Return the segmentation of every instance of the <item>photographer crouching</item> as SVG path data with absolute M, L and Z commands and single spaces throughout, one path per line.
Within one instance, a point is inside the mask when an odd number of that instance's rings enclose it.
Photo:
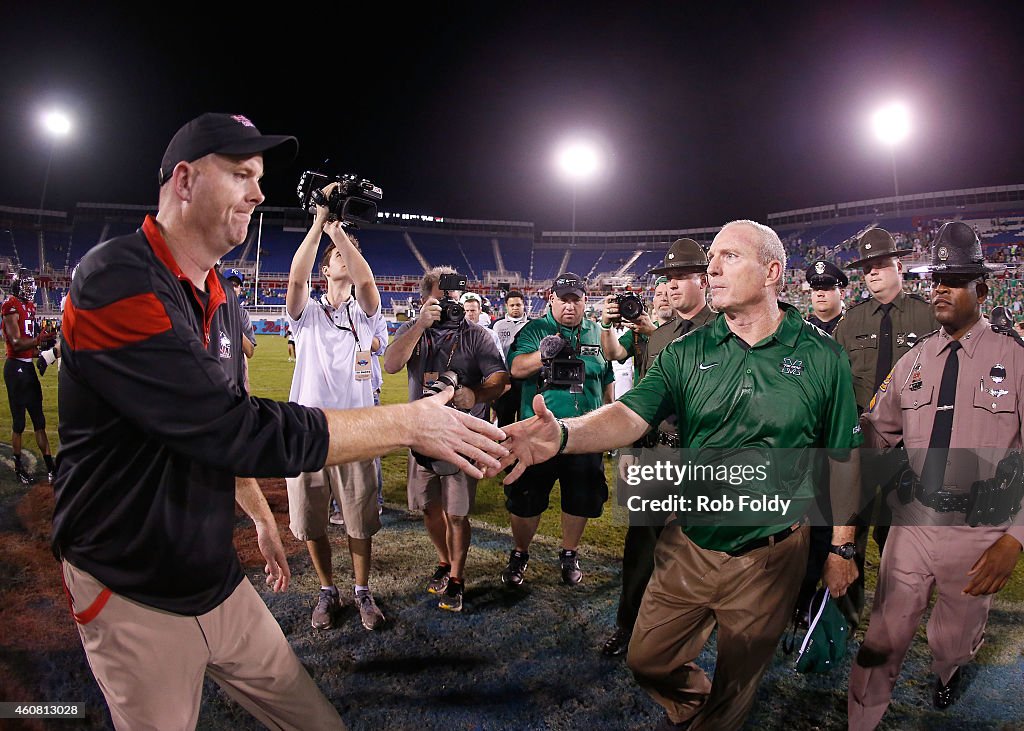
M 599 325 L 584 318 L 586 292 L 583 280 L 576 274 L 566 272 L 556 277 L 549 300 L 550 306 L 544 317 L 532 321 L 520 330 L 508 354 L 512 377 L 523 380 L 520 419 L 526 419 L 534 415 L 532 404 L 535 394 L 542 393 L 546 406 L 558 418 L 583 415 L 611 401 L 614 378 L 610 363 L 601 353 Z M 514 546 L 501 578 L 505 586 L 523 585 L 530 547 L 556 479 L 560 482 L 562 517 L 562 549 L 559 554 L 562 581 L 571 587 L 579 584 L 583 577 L 578 558 L 578 545 L 588 519 L 600 517 L 608 492 L 601 453 L 575 455 L 559 455 L 546 462 L 529 467 L 517 481 L 505 487 L 507 508 L 510 512 Z
M 456 390 L 451 406 L 486 420 L 490 403 L 506 390 L 510 380 L 500 351 L 484 328 L 466 318 L 465 310 L 456 298 L 465 287 L 466 280 L 449 267 L 436 267 L 424 275 L 421 281 L 422 308 L 417 318 L 402 325 L 384 355 L 384 369 L 391 375 L 407 367 L 410 403 L 452 384 Z M 438 607 L 450 611 L 461 611 L 463 607 L 464 571 L 471 535 L 469 516 L 475 500 L 477 480 L 458 470 L 450 463 L 432 460 L 413 452 L 408 462 L 408 502 L 410 510 L 423 510 L 425 527 L 438 555 L 438 564 L 426 587 L 428 592 L 441 595 Z

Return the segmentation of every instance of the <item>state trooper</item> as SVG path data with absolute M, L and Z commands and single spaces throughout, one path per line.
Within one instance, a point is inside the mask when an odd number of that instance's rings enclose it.
M 850 307 L 832 334 L 849 356 L 853 373 L 855 394 L 859 411 L 865 411 L 872 397 L 893 366 L 920 338 L 938 327 L 927 301 L 918 295 L 905 293 L 903 289 L 904 267 L 900 257 L 913 253 L 911 249 L 899 249 L 888 231 L 875 227 L 862 235 L 858 242 L 859 259 L 848 265 L 846 269 L 861 269 L 871 297 Z M 878 506 L 874 537 L 881 553 L 884 548 L 889 519 L 884 500 L 872 499 L 881 484 L 883 494 L 888 487 L 885 475 L 891 474 L 891 469 L 884 460 L 862 460 L 862 494 L 865 504 L 856 537 L 859 578 L 840 605 L 850 624 L 856 627 L 864 604 L 864 557 L 872 514 Z
M 833 263 L 818 258 L 805 271 L 806 280 L 812 291 L 811 301 L 813 312 L 807 321 L 831 335 L 835 329 L 843 315 L 843 293 L 849 282 L 847 275 Z
M 959 695 L 962 667 L 971 661 L 982 643 L 992 596 L 1005 586 L 1016 565 L 1024 542 L 1024 514 L 1020 510 L 1024 487 L 1020 451 L 1024 445 L 1024 343 L 1009 329 L 993 327 L 980 311 L 989 291 L 985 278 L 988 271 L 977 234 L 963 222 L 944 223 L 931 249 L 932 309 L 942 329 L 918 342 L 884 381 L 862 423 L 867 447 L 890 448 L 905 442 L 911 468 L 889 499 L 894 519 L 881 563 L 869 628 L 850 673 L 848 707 L 850 729 L 874 729 L 882 720 L 901 666 L 934 590 L 938 594 L 926 630 L 937 680 L 932 701 L 937 708 L 947 708 Z

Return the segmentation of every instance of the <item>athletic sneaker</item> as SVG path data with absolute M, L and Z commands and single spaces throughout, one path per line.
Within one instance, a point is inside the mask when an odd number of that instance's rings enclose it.
M 48 483 L 53 484 L 55 477 L 55 473 L 51 471 L 47 473 L 47 477 Z
M 582 581 L 583 573 L 580 568 L 577 552 L 563 549 L 559 553 L 559 557 L 562 581 L 569 586 L 573 586 L 577 585 Z
M 334 615 L 340 611 L 340 596 L 337 588 L 333 587 L 329 589 L 321 588 L 319 595 L 318 602 L 312 613 L 312 627 L 316 629 L 330 629 L 333 625 Z
M 439 564 L 428 583 L 427 588 L 427 592 L 435 595 L 442 594 L 448 586 L 450 573 L 450 565 L 443 565 Z
M 329 522 L 334 525 L 344 526 L 344 521 L 342 513 L 340 511 L 332 512 L 329 518 Z
M 356 591 L 355 598 L 355 603 L 359 610 L 361 621 L 364 628 L 368 630 L 374 630 L 379 628 L 384 624 L 385 619 L 382 613 L 377 606 L 369 590 L 365 589 Z
M 24 468 L 19 466 L 20 467 L 16 467 L 16 474 L 18 478 L 23 484 L 28 485 L 32 484 L 32 479 L 31 477 Z
M 525 571 L 528 565 L 529 556 L 528 552 L 524 552 L 514 549 L 510 553 L 508 564 L 501 574 L 501 580 L 503 584 L 513 586 L 521 586 L 524 582 L 524 578 Z
M 464 586 L 462 582 L 453 581 L 449 581 L 445 591 L 437 605 L 442 609 L 454 612 L 461 612 L 463 608 L 463 596 Z

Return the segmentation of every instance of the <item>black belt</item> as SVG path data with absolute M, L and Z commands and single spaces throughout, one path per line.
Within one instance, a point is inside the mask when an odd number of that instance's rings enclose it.
M 754 539 L 743 544 L 737 548 L 731 551 L 724 552 L 733 557 L 738 557 L 757 549 L 770 545 L 772 542 L 779 543 L 798 531 L 800 525 L 788 527 L 770 536 Z
M 970 493 L 954 492 L 943 490 L 928 492 L 924 489 L 919 479 L 915 475 L 911 483 L 911 499 L 916 499 L 922 504 L 939 513 L 955 512 L 968 513 Z M 901 502 L 906 503 L 910 501 L 901 496 Z
M 952 512 L 967 513 L 970 497 L 970 493 L 956 493 L 940 490 L 927 495 L 922 491 L 918 491 L 917 496 L 918 501 L 937 512 L 942 513 Z

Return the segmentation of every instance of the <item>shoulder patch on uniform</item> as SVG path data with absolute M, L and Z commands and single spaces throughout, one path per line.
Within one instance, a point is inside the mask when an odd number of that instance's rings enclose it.
M 887 389 L 892 379 L 893 375 L 894 369 L 889 372 L 889 373 L 880 385 L 878 391 L 884 393 Z
M 912 347 L 911 350 L 915 349 L 928 339 L 936 335 L 940 331 L 937 329 L 920 336 L 919 336 L 917 340 Z

